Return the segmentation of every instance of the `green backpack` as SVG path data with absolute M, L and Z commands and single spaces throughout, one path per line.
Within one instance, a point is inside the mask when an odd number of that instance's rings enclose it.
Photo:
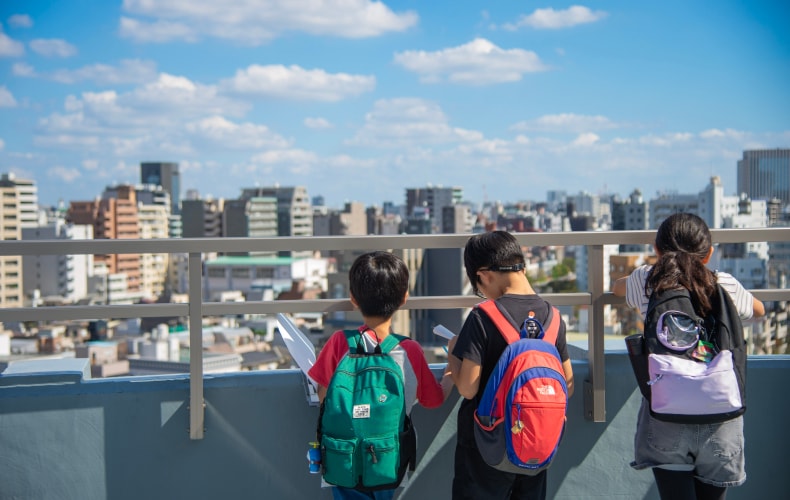
M 416 460 L 416 435 L 406 410 L 403 370 L 389 354 L 405 337 L 393 334 L 387 336 L 372 353 L 365 352 L 360 332 L 346 329 L 345 335 L 349 345 L 349 352 L 340 362 L 330 381 L 325 398 L 321 406 L 318 427 L 318 440 L 321 445 L 323 476 L 326 483 L 364 491 L 371 491 L 396 488 L 403 478 L 408 466 L 413 471 Z

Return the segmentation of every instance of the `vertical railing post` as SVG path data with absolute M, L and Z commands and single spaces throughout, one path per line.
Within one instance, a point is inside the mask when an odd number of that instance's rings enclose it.
M 585 418 L 597 422 L 606 422 L 605 401 L 605 370 L 604 347 L 604 303 L 603 299 L 604 287 L 604 273 L 608 271 L 604 267 L 604 245 L 589 245 L 587 258 L 588 274 L 588 289 L 591 294 L 591 306 L 589 310 L 588 355 L 589 377 L 584 383 L 584 410 Z
M 204 438 L 204 413 L 203 378 L 202 311 L 202 254 L 198 252 L 190 252 L 188 260 L 189 292 L 189 326 L 190 348 L 190 400 L 189 407 L 190 421 L 189 432 L 191 440 L 199 440 Z

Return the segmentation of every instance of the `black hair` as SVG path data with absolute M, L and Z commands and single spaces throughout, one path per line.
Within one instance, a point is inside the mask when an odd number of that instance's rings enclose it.
M 682 287 L 688 289 L 698 314 L 705 316 L 712 308 L 711 298 L 716 295 L 716 276 L 703 262 L 708 255 L 712 244 L 711 234 L 707 225 L 700 217 L 689 213 L 676 213 L 664 220 L 657 231 L 655 245 L 659 258 L 649 273 L 645 286 L 645 293 L 649 296 L 649 291 L 659 292 Z
M 369 317 L 380 317 L 388 320 L 402 304 L 404 298 L 409 288 L 409 271 L 403 260 L 389 252 L 375 251 L 360 255 L 353 263 L 349 272 L 349 289 L 363 315 Z
M 524 256 L 520 245 L 514 236 L 506 231 L 494 231 L 474 235 L 467 241 L 464 252 L 464 264 L 466 273 L 474 292 L 477 293 L 477 285 L 480 279 L 476 272 L 482 268 L 511 266 L 525 263 Z

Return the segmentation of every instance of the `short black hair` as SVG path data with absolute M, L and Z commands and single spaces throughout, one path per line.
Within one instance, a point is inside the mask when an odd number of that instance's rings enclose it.
M 349 272 L 349 289 L 363 315 L 370 317 L 390 318 L 400 306 L 409 288 L 409 271 L 403 260 L 389 252 L 375 251 L 360 255 L 353 263 Z
M 477 285 L 478 281 L 477 270 L 494 266 L 502 267 L 525 264 L 524 256 L 520 245 L 514 236 L 506 231 L 500 230 L 473 235 L 467 242 L 464 251 L 464 262 L 466 273 L 474 292 L 477 293 Z

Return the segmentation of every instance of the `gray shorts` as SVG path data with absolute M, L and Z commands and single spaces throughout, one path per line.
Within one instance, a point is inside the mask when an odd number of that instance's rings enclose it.
M 635 439 L 635 460 L 630 465 L 636 469 L 655 467 L 673 470 L 693 471 L 696 478 L 705 483 L 721 487 L 738 486 L 746 481 L 743 426 L 743 416 L 725 422 L 714 424 L 684 424 L 660 421 L 651 417 L 647 401 L 643 398 L 638 417 Z

